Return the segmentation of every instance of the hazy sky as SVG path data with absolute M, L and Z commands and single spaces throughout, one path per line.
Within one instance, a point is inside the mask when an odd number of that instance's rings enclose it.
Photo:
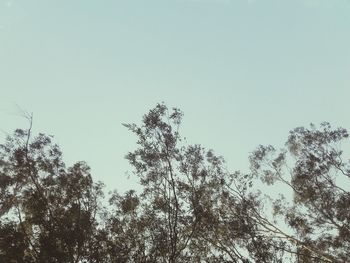
M 182 133 L 190 142 L 199 143 L 223 155 L 232 170 L 246 168 L 248 154 L 259 144 L 274 144 L 281 147 L 291 129 L 297 126 L 325 121 L 350 129 L 350 1 L 345 0 L 117 0 L 0 0 L 0 118 L 1 140 L 14 129 L 27 126 L 26 121 L 17 116 L 16 104 L 34 114 L 34 131 L 54 134 L 64 153 L 65 160 L 70 164 L 78 160 L 85 160 L 91 165 L 94 178 L 104 181 L 110 189 L 124 190 L 133 184 L 124 173 L 131 170 L 123 156 L 135 147 L 135 138 L 120 123 L 140 122 L 142 115 L 157 103 L 163 101 L 171 107 L 176 106 L 185 112 Z

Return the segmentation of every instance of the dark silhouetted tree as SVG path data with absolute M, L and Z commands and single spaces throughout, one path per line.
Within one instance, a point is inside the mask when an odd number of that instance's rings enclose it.
M 26 130 L 16 130 L 13 136 L 8 137 L 5 143 L 0 146 L 0 262 L 101 262 L 104 255 L 100 255 L 98 248 L 104 245 L 99 242 L 100 231 L 97 227 L 97 214 L 100 208 L 99 202 L 102 195 L 102 184 L 93 183 L 88 166 L 82 162 L 77 163 L 68 169 L 63 162 L 59 147 L 51 142 L 51 137 L 41 134 L 31 139 L 31 129 Z
M 332 129 L 328 123 L 322 123 L 318 130 L 313 124 L 310 129 L 299 127 L 290 132 L 285 149 L 277 151 L 273 146 L 261 146 L 251 155 L 252 173 L 262 179 L 264 183 L 284 185 L 284 188 L 290 190 L 292 198 L 287 198 L 283 194 L 273 202 L 273 210 L 276 217 L 284 221 L 291 231 L 291 235 L 274 224 L 269 227 L 278 237 L 285 240 L 290 244 L 292 249 L 291 253 L 295 254 L 299 262 L 349 262 L 350 256 L 350 194 L 349 190 L 350 176 L 350 162 L 342 158 L 341 142 L 348 137 L 347 131 L 342 128 Z
M 251 184 L 251 176 L 242 174 L 238 172 L 231 174 L 225 168 L 223 158 L 217 156 L 210 150 L 206 150 L 199 145 L 186 145 L 184 141 L 179 134 L 179 127 L 181 123 L 182 113 L 177 109 L 169 110 L 164 104 L 160 104 L 143 117 L 142 125 L 130 124 L 124 125 L 137 136 L 139 148 L 128 154 L 127 158 L 135 169 L 135 173 L 140 179 L 143 190 L 140 195 L 130 192 L 123 196 L 115 194 L 111 200 L 111 204 L 115 206 L 116 210 L 111 219 L 111 229 L 116 229 L 115 235 L 123 238 L 129 246 L 129 260 L 139 262 L 249 262 L 253 260 L 261 262 L 270 262 L 282 257 L 276 246 L 283 246 L 283 242 L 274 239 L 261 233 L 256 217 L 260 208 L 259 202 L 254 195 L 249 193 L 248 189 Z
M 102 207 L 103 185 L 92 181 L 89 167 L 83 162 L 79 162 L 68 168 L 64 164 L 59 147 L 53 143 L 51 137 L 41 134 L 33 138 L 30 130 L 17 130 L 0 147 L 0 262 L 28 263 L 45 262 L 70 262 L 74 263 L 113 262 L 167 263 L 184 262 L 233 262 L 246 263 L 253 262 L 346 263 L 350 257 L 350 163 L 342 157 L 341 142 L 349 136 L 343 128 L 334 129 L 326 122 L 319 127 L 297 128 L 291 132 L 284 149 L 278 150 L 271 146 L 259 146 L 250 156 L 251 169 L 245 173 L 228 171 L 223 158 L 199 145 L 189 145 L 179 134 L 183 113 L 178 109 L 169 109 L 163 104 L 159 104 L 144 116 L 141 125 L 131 124 L 124 125 L 137 136 L 137 148 L 126 156 L 140 181 L 141 191 L 130 190 L 122 194 L 115 192 L 110 196 L 108 207 Z

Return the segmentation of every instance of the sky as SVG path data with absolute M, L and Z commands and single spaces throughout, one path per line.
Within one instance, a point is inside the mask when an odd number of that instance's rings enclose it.
M 225 157 L 229 170 L 248 169 L 248 155 L 260 144 L 271 144 L 281 148 L 292 128 L 328 121 L 335 127 L 341 126 L 350 130 L 350 1 L 344 0 L 137 0 L 0 0 L 0 142 L 16 128 L 25 128 L 29 125 L 19 114 L 18 107 L 34 114 L 34 132 L 41 132 L 54 135 L 63 152 L 65 161 L 70 164 L 83 159 L 91 166 L 93 177 L 104 182 L 108 189 L 126 190 L 134 186 L 136 181 L 124 156 L 128 152 L 136 148 L 136 139 L 121 123 L 140 123 L 142 116 L 159 102 L 164 102 L 170 107 L 179 107 L 185 113 L 181 133 L 191 143 L 199 143 Z

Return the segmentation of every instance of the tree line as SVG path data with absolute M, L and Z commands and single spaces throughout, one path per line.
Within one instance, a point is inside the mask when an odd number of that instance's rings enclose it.
M 319 126 L 299 127 L 291 131 L 283 149 L 260 145 L 249 157 L 250 170 L 244 173 L 239 171 L 231 172 L 227 169 L 223 158 L 200 145 L 188 145 L 178 131 L 184 114 L 177 108 L 169 109 L 165 104 L 159 104 L 143 116 L 141 124 L 124 124 L 137 138 L 137 148 L 126 155 L 141 186 L 141 191 L 130 190 L 122 194 L 115 192 L 108 197 L 108 205 L 104 204 L 104 190 L 102 182 L 94 182 L 88 165 L 84 162 L 79 162 L 67 168 L 62 158 L 62 152 L 51 136 L 43 134 L 33 135 L 31 129 L 18 129 L 0 145 L 0 263 L 49 263 L 138 262 L 147 263 L 204 262 L 235 262 L 239 263 L 258 262 L 342 263 L 350 262 L 350 161 L 344 159 L 340 144 L 349 136 L 344 128 L 333 128 L 326 122 Z M 261 190 L 261 181 L 264 185 L 276 187 L 283 190 L 277 197 Z

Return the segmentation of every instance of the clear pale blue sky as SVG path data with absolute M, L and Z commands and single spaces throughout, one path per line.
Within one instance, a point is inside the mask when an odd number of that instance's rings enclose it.
M 247 155 L 259 144 L 273 144 L 282 146 L 289 130 L 297 126 L 325 121 L 350 129 L 350 1 L 345 0 L 124 0 L 0 0 L 0 128 L 5 133 L 19 127 L 26 127 L 26 122 L 18 116 L 15 104 L 34 113 L 34 131 L 54 134 L 63 151 L 67 163 L 85 159 L 92 167 L 94 177 L 105 182 L 109 189 L 125 190 L 132 185 L 134 180 L 127 180 L 125 174 L 130 168 L 122 156 L 135 147 L 135 138 L 120 123 L 139 122 L 143 114 L 158 102 L 165 101 L 168 105 L 181 108 L 185 113 L 182 133 L 191 142 L 200 143 L 225 157 L 231 170 L 247 167 Z

